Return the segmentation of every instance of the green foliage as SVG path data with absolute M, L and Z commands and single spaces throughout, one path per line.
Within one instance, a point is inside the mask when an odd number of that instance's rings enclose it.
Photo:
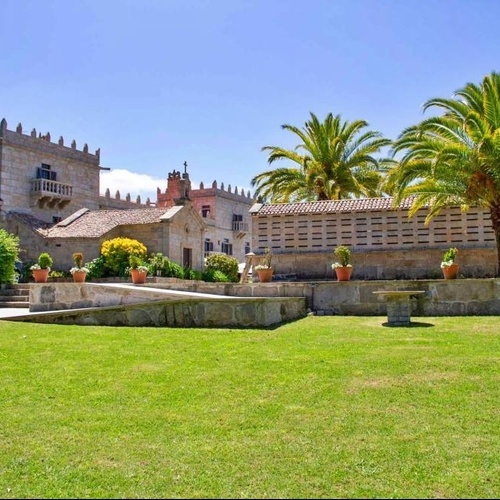
M 202 280 L 208 282 L 230 282 L 230 279 L 222 271 L 214 269 L 205 269 L 202 274 Z
M 220 271 L 227 277 L 230 282 L 238 282 L 238 262 L 236 258 L 229 256 L 225 254 L 211 254 L 206 258 L 205 265 L 205 271 L 207 270 Z
M 339 259 L 340 260 L 340 264 L 342 267 L 346 267 L 350 265 L 350 261 L 351 253 L 350 249 L 346 246 L 344 245 L 340 245 L 335 248 L 334 253 Z
M 100 256 L 85 264 L 85 266 L 88 270 L 87 275 L 87 281 L 89 280 L 107 277 L 107 271 L 105 258 L 102 256 Z
M 186 267 L 183 270 L 184 279 L 191 280 L 201 280 L 202 273 L 199 271 L 193 270 L 192 268 Z
M 424 110 L 436 109 L 443 114 L 428 118 L 417 124 L 406 128 L 395 141 L 392 153 L 399 158 L 397 165 L 388 172 L 386 181 L 387 191 L 393 193 L 395 207 L 404 199 L 412 199 L 408 215 L 412 216 L 420 209 L 425 209 L 427 214 L 425 221 L 427 225 L 444 208 L 450 205 L 460 205 L 465 212 L 472 206 L 489 209 L 497 247 L 500 239 L 500 73 L 493 72 L 485 77 L 480 84 L 468 83 L 455 92 L 454 98 L 431 98 L 424 105 Z M 497 248 L 497 275 L 500 271 L 500 248 Z
M 443 257 L 443 262 L 451 263 L 455 262 L 457 256 L 458 250 L 459 249 L 455 248 L 451 247 L 452 248 L 447 249 L 444 254 Z
M 112 276 L 117 276 L 126 277 L 130 274 L 128 272 L 129 266 L 129 258 L 133 255 L 144 261 L 147 257 L 147 250 L 146 246 L 137 240 L 128 238 L 118 237 L 104 242 L 101 246 L 101 254 L 105 260 L 105 267 L 108 273 Z
M 168 258 L 159 252 L 152 254 L 149 258 L 147 262 L 149 267 L 150 272 L 153 276 L 157 276 L 159 272 L 162 277 L 164 268 L 167 264 Z
M 51 256 L 46 252 L 44 252 L 39 255 L 38 260 L 38 264 L 42 270 L 43 269 L 50 268 L 53 264 L 53 260 Z
M 163 269 L 165 274 L 161 275 L 167 277 L 172 277 L 182 279 L 184 278 L 184 270 L 182 266 L 168 259 L 167 260 Z
M 135 254 L 131 254 L 128 260 L 130 269 L 137 269 L 141 267 L 146 267 L 144 259 Z
M 8 233 L 8 232 L 0 228 L 0 284 L 10 284 L 16 282 L 17 278 L 16 269 L 16 262 L 18 262 L 19 250 L 19 239 L 16 235 Z
M 257 186 L 255 195 L 273 202 L 285 202 L 339 199 L 354 197 L 372 197 L 381 195 L 379 186 L 386 163 L 393 163 L 389 160 L 378 160 L 374 155 L 379 153 L 384 146 L 390 145 L 391 141 L 382 137 L 378 131 L 364 130 L 369 124 L 363 120 L 347 121 L 343 122 L 340 115 L 328 114 L 323 123 L 311 112 L 310 118 L 301 130 L 295 126 L 284 124 L 282 128 L 296 135 L 300 141 L 294 149 L 288 150 L 278 146 L 266 146 L 261 149 L 269 152 L 268 163 L 272 164 L 279 160 L 284 160 L 291 165 L 266 171 L 256 176 L 251 180 L 252 186 Z

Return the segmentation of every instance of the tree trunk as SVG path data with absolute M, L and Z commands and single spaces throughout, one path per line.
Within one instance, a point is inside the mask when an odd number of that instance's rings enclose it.
M 497 260 L 495 273 L 495 277 L 500 277 L 500 200 L 499 202 L 491 205 L 490 210 L 490 217 L 492 222 L 492 226 L 495 236 L 497 255 Z

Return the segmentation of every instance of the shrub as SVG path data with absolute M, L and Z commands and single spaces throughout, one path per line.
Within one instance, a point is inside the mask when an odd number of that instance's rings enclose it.
M 334 263 L 332 266 L 333 268 L 338 267 L 349 267 L 351 266 L 350 261 L 351 252 L 349 248 L 348 247 L 343 245 L 340 245 L 335 248 L 334 253 L 340 260 L 340 263 Z
M 205 267 L 205 271 L 211 270 L 216 271 L 220 271 L 227 277 L 230 282 L 238 282 L 238 262 L 236 258 L 229 256 L 225 254 L 211 254 L 206 258 Z
M 15 282 L 17 277 L 16 272 L 16 262 L 18 262 L 19 248 L 19 238 L 13 234 L 11 234 L 0 228 L 0 283 L 5 284 L 11 284 Z
M 119 237 L 105 241 L 101 246 L 101 254 L 105 260 L 105 267 L 111 276 L 115 276 L 128 277 L 129 259 L 132 255 L 137 256 L 140 260 L 145 260 L 147 256 L 147 250 L 146 246 L 137 240 L 128 238 Z
M 165 274 L 161 274 L 167 277 L 172 277 L 182 279 L 184 278 L 184 271 L 183 267 L 176 263 L 168 259 L 167 260 L 164 269 Z
M 202 277 L 203 281 L 210 282 L 230 282 L 229 278 L 221 271 L 213 269 L 205 269 L 202 274 Z
M 107 272 L 105 262 L 105 257 L 101 256 L 94 259 L 90 262 L 85 264 L 85 266 L 88 270 L 87 275 L 87 280 L 102 278 L 107 276 Z

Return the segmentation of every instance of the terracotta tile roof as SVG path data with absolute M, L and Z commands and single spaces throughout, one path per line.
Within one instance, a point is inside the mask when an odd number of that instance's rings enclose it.
M 24 225 L 36 232 L 42 232 L 53 225 L 52 223 L 48 223 L 30 214 L 22 212 L 12 211 L 8 213 L 13 216 L 17 219 L 21 221 Z
M 313 202 L 286 203 L 276 204 L 262 204 L 260 208 L 254 205 L 252 212 L 258 216 L 277 215 L 300 214 L 330 213 L 341 212 L 374 211 L 387 210 L 395 210 L 392 204 L 392 198 L 387 197 L 383 198 L 352 199 L 334 200 L 319 201 Z M 408 198 L 399 204 L 399 209 L 409 209 L 412 199 Z
M 98 238 L 107 233 L 117 226 L 124 225 L 146 224 L 159 223 L 163 220 L 170 217 L 170 212 L 178 207 L 167 208 L 162 207 L 160 208 L 149 208 L 118 210 L 95 210 L 97 211 L 83 210 L 79 211 L 80 215 L 71 220 L 75 214 L 69 217 L 60 223 L 53 226 L 43 231 L 43 235 L 48 238 Z

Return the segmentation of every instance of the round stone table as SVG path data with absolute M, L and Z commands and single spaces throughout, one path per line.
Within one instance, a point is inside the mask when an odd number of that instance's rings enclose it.
M 381 291 L 374 291 L 373 293 L 386 298 L 387 304 L 388 326 L 408 326 L 411 322 L 411 310 L 410 297 L 425 294 L 426 292 L 421 290 L 401 291 L 390 291 L 385 290 Z

